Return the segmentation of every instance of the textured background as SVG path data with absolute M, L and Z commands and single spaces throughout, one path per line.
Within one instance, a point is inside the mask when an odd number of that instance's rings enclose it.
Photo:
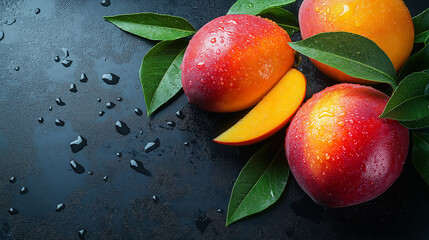
M 0 42 L 0 239 L 78 239 L 77 230 L 87 229 L 86 239 L 356 239 L 426 239 L 429 234 L 429 190 L 408 161 L 401 177 L 384 195 L 372 201 L 358 206 L 340 209 L 327 209 L 313 203 L 291 176 L 284 194 L 277 204 L 260 214 L 225 228 L 226 211 L 233 182 L 248 159 L 260 145 L 247 147 L 228 147 L 215 144 L 211 140 L 246 113 L 216 114 L 204 112 L 188 104 L 185 96 L 181 94 L 169 105 L 149 118 L 145 116 L 144 100 L 138 76 L 141 59 L 154 43 L 124 32 L 104 20 L 101 16 L 138 12 L 154 12 L 182 16 L 198 28 L 214 18 L 225 14 L 234 0 L 197 1 L 161 0 L 111 0 L 110 7 L 103 7 L 98 0 L 89 1 L 23 0 L 0 0 L 0 28 L 6 36 Z M 314 93 L 335 83 L 322 75 L 305 58 L 299 68 L 308 78 L 308 98 Z M 429 7 L 429 2 L 419 0 L 405 1 L 413 16 Z M 88 146 L 78 153 L 71 153 L 69 145 L 80 134 L 88 140 Z M 143 175 L 131 169 L 128 162 L 132 159 L 141 160 L 151 176 Z M 101 79 L 102 74 L 111 72 L 121 77 L 118 85 L 112 86 L 105 84 Z M 53 60 L 56 55 L 64 60 L 63 47 L 69 49 L 72 65 L 67 68 Z M 114 130 L 116 120 L 122 120 L 130 127 L 131 133 L 125 137 Z M 93 175 L 74 173 L 68 163 L 72 160 L 78 162 L 88 171 L 94 171 Z M 143 150 L 146 144 L 157 138 L 160 142 L 160 147 L 146 154 Z M 196 219 L 210 218 L 210 224 L 201 232 L 194 223 Z M 56 214 L 55 209 L 60 202 L 67 206 L 62 212 Z M 66 122 L 62 128 L 54 124 L 56 117 Z M 81 73 L 86 73 L 89 82 L 79 83 Z M 54 101 L 59 96 L 67 105 L 59 107 Z M 288 8 L 296 14 L 301 0 Z M 7 212 L 11 206 L 21 212 L 12 216 Z M 77 93 L 69 92 L 69 86 L 74 82 L 77 86 Z M 186 118 L 180 120 L 174 113 L 180 109 Z M 137 107 L 144 111 L 143 116 L 137 116 L 133 111 Z M 117 104 L 113 109 L 105 109 L 109 100 Z M 30 191 L 22 196 L 19 191 L 24 185 Z M 13 175 L 18 179 L 14 185 L 8 181 Z M 153 194 L 161 199 L 156 205 L 152 200 Z M 173 120 L 177 125 L 173 128 L 166 124 Z M 36 120 L 41 116 L 46 120 L 41 124 Z M 100 110 L 107 112 L 101 117 L 97 116 Z M 35 14 L 36 7 L 41 9 L 40 14 Z M 122 157 L 118 158 L 115 152 L 122 152 Z M 107 183 L 101 179 L 105 176 L 109 177 Z M 11 25 L 4 24 L 13 20 L 17 21 Z M 294 40 L 301 38 L 296 33 Z

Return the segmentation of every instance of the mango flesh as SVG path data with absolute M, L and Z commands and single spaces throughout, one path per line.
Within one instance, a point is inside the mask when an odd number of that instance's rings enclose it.
M 227 15 L 212 20 L 200 29 L 194 36 L 186 49 L 181 67 L 182 86 L 187 97 L 190 102 L 205 110 L 215 112 L 230 112 L 239 111 L 256 105 L 292 66 L 294 62 L 294 51 L 287 43 L 291 41 L 287 33 L 280 27 L 272 21 L 251 15 Z
M 306 91 L 306 80 L 303 74 L 292 67 L 286 74 L 262 100 L 242 119 L 229 129 L 214 139 L 215 142 L 227 145 L 249 145 L 263 140 L 271 136 L 286 125 L 302 103 L 304 99 Z
M 389 98 L 388 96 L 372 87 L 343 83 L 328 88 L 316 94 L 299 109 L 292 121 L 287 131 L 285 146 L 286 154 L 292 173 L 303 190 L 317 203 L 330 207 L 342 207 L 354 205 L 368 201 L 378 196 L 387 190 L 400 175 L 407 155 L 409 143 L 409 134 L 407 129 L 394 120 L 382 119 L 378 117 L 382 112 Z
M 414 39 L 414 28 L 411 16 L 406 6 L 402 0 L 304 0 L 300 7 L 298 16 L 302 38 L 305 39 L 319 33 L 341 31 L 350 32 L 364 36 L 375 42 L 389 57 L 397 71 L 402 67 L 412 51 Z M 312 61 L 320 71 L 332 78 L 339 81 L 346 82 L 363 83 L 367 84 L 372 82 L 361 79 L 354 78 L 338 70 L 314 60 Z

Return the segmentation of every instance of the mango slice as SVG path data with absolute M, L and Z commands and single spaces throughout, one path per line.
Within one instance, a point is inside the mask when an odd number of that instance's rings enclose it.
M 226 131 L 214 139 L 214 141 L 220 144 L 237 146 L 254 144 L 269 137 L 285 126 L 290 120 L 301 105 L 304 99 L 306 91 L 306 80 L 304 75 L 297 70 L 292 68 L 281 79 L 268 93 L 247 115 Z

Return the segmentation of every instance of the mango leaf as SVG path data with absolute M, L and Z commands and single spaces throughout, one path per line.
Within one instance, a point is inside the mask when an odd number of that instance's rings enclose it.
M 429 96 L 426 92 L 429 85 L 429 74 L 422 72 L 418 72 L 410 75 L 405 78 L 398 86 L 393 93 L 391 97 L 386 105 L 384 110 L 380 117 L 385 118 L 393 119 L 401 121 L 413 121 L 421 119 L 429 116 Z
M 290 12 L 282 8 L 278 7 L 273 7 L 264 10 L 258 14 L 260 16 L 271 20 L 284 29 L 290 35 L 291 35 L 299 31 L 299 26 L 297 18 Z
M 359 78 L 376 82 L 389 83 L 394 89 L 396 86 L 395 77 L 396 73 L 393 65 L 386 53 L 375 43 L 367 38 L 356 34 L 345 32 L 328 32 L 315 35 L 302 41 L 288 43 L 291 47 L 302 54 L 307 56 L 320 62 L 335 68 L 353 77 Z
M 392 119 L 400 121 L 412 121 L 419 120 L 428 116 L 429 116 L 429 96 L 417 96 L 406 100 L 395 107 L 388 112 L 385 112 L 379 117 L 384 118 Z
M 420 43 L 424 42 L 429 35 L 429 8 L 427 9 L 418 15 L 413 18 L 414 29 L 415 33 L 415 37 L 414 42 L 416 43 Z
M 180 17 L 159 14 L 153 13 L 137 13 L 133 14 L 129 14 L 112 16 L 105 16 L 104 18 L 118 27 L 123 30 L 141 37 L 146 38 L 152 40 L 173 40 L 183 38 L 190 35 L 194 34 L 196 30 L 189 22 L 184 19 Z
M 253 155 L 240 173 L 233 187 L 229 204 L 226 223 L 227 226 L 232 223 L 238 220 L 261 211 L 267 208 L 278 200 L 285 188 L 289 174 L 289 168 L 281 143 L 283 142 L 274 140 L 266 145 Z
M 426 183 L 429 184 L 429 157 L 428 159 L 429 153 L 429 135 L 428 133 L 420 132 L 415 132 L 413 135 L 413 144 L 412 161 L 414 166 Z
M 227 14 L 245 14 L 256 15 L 263 11 L 264 10 L 273 7 L 281 7 L 291 3 L 295 2 L 295 0 L 266 0 L 262 1 L 258 0 L 237 0 L 233 6 L 230 9 Z
M 429 116 L 415 121 L 400 121 L 399 123 L 405 127 L 409 129 L 417 129 L 429 127 Z
M 429 36 L 427 36 L 425 42 L 424 43 L 426 47 L 429 43 Z
M 163 41 L 157 44 L 144 56 L 139 73 L 144 95 L 148 116 L 151 114 L 175 95 L 179 92 L 182 87 L 181 82 L 181 74 L 180 65 L 183 59 L 184 52 L 189 41 L 180 38 L 179 40 Z
M 429 69 L 429 46 L 425 46 L 424 48 L 410 57 L 404 65 L 401 70 L 398 76 L 398 81 L 402 80 L 404 78 L 410 74 L 414 72 L 418 72 L 423 71 L 427 69 Z
M 429 85 L 429 74 L 422 72 L 416 72 L 418 73 L 413 73 L 406 77 L 398 86 L 395 90 L 387 103 L 381 116 L 391 111 L 402 103 L 415 97 L 420 96 L 425 96 L 426 89 Z

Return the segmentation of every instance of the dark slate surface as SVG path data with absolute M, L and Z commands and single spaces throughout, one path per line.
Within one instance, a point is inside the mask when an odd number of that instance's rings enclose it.
M 228 147 L 215 144 L 210 140 L 237 120 L 245 113 L 217 114 L 204 112 L 188 104 L 183 93 L 151 118 L 145 117 L 144 99 L 138 77 L 141 58 L 155 43 L 124 32 L 103 20 L 102 16 L 136 12 L 154 12 L 182 16 L 198 28 L 215 17 L 225 14 L 234 1 L 230 0 L 197 1 L 157 0 L 130 1 L 111 0 L 111 5 L 105 8 L 99 1 L 13 0 L 1 0 L 0 5 L 0 29 L 5 34 L 0 44 L 0 239 L 79 239 L 78 230 L 86 229 L 85 239 L 382 239 L 427 239 L 429 220 L 429 190 L 408 161 L 403 174 L 390 190 L 375 200 L 358 206 L 340 209 L 326 209 L 312 202 L 291 178 L 279 203 L 258 215 L 225 228 L 226 211 L 233 182 L 248 159 L 261 144 L 248 147 Z M 301 68 L 308 80 L 308 99 L 313 93 L 335 83 L 322 75 L 304 58 Z M 429 6 L 429 1 L 409 0 L 407 4 L 413 16 Z M 70 145 L 80 135 L 86 139 L 87 145 L 77 153 L 71 152 Z M 118 85 L 108 85 L 101 80 L 104 73 L 113 73 L 120 77 Z M 122 120 L 130 129 L 130 135 L 121 135 L 115 130 L 115 123 Z M 156 140 L 160 146 L 151 151 L 144 152 L 146 144 Z M 129 166 L 132 159 L 137 160 L 139 172 Z M 16 215 L 9 215 L 8 210 L 12 207 L 20 212 Z M 291 5 L 290 10 L 296 13 L 300 2 Z M 55 212 L 59 203 L 66 205 L 62 212 Z M 64 120 L 64 126 L 55 126 L 55 119 Z M 133 112 L 136 107 L 144 111 L 140 117 Z M 62 66 L 64 60 L 72 60 L 70 67 Z M 185 119 L 179 119 L 175 113 L 180 109 Z M 61 98 L 65 105 L 59 107 L 55 98 Z M 79 81 L 82 73 L 87 75 L 87 82 Z M 107 101 L 117 105 L 111 109 L 106 108 Z M 70 164 L 73 159 L 79 168 L 73 170 Z M 21 195 L 19 190 L 25 186 L 29 192 Z M 77 92 L 70 92 L 70 84 L 75 84 Z M 11 176 L 16 176 L 16 184 L 8 182 Z M 69 53 L 67 59 L 62 48 L 66 48 Z M 43 117 L 43 123 L 39 123 L 38 117 Z M 177 125 L 166 124 L 173 120 Z M 60 62 L 53 60 L 58 55 Z M 299 33 L 292 38 L 299 39 Z

